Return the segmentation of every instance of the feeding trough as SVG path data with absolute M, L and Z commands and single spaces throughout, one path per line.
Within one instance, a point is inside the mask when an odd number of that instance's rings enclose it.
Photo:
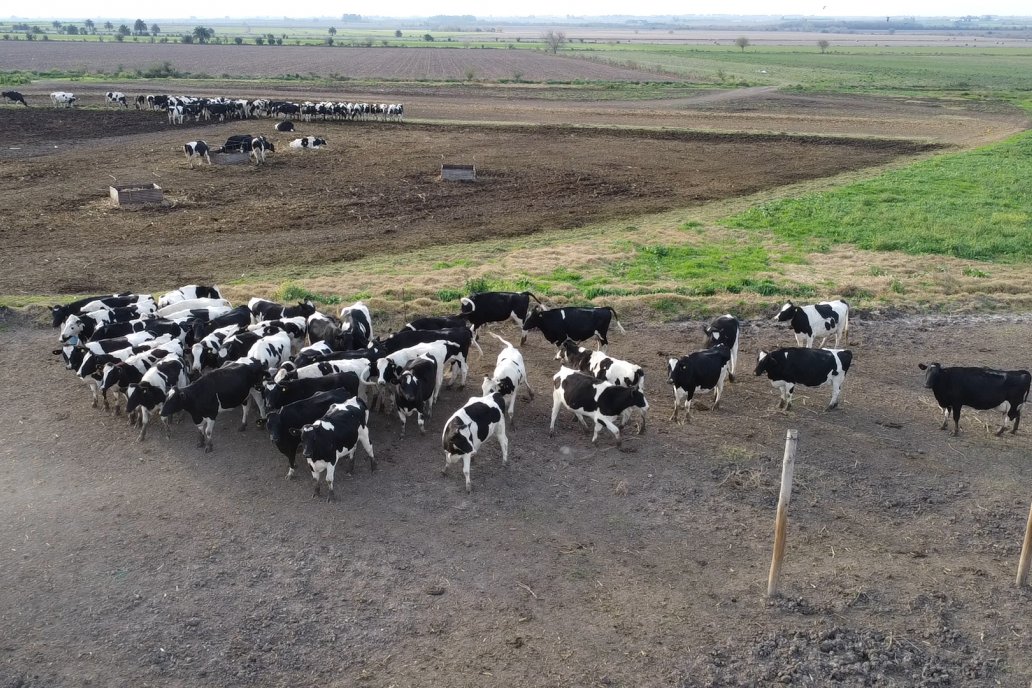
M 213 164 L 220 165 L 234 165 L 247 164 L 250 160 L 250 153 L 254 136 L 250 134 L 238 134 L 229 136 L 226 142 L 221 148 L 210 153 L 210 157 Z
M 476 177 L 476 169 L 475 165 L 450 164 L 441 164 L 441 179 L 444 181 L 475 181 Z
M 163 200 L 163 192 L 161 187 L 155 183 L 149 182 L 109 186 L 111 199 L 119 206 L 127 206 L 151 204 L 160 204 Z
M 247 164 L 250 160 L 250 152 L 211 152 L 210 157 L 212 164 L 219 165 L 236 165 Z

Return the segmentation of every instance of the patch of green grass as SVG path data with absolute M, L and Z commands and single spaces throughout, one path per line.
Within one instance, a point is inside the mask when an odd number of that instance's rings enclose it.
M 703 223 L 696 220 L 684 221 L 680 226 L 680 229 L 685 230 L 703 228 Z
M 338 295 L 327 295 L 315 293 L 296 284 L 289 283 L 282 285 L 276 294 L 276 298 L 284 302 L 289 302 L 310 300 L 316 303 L 328 305 L 333 305 L 342 303 L 342 298 Z
M 872 276 L 878 277 L 879 276 L 883 276 L 887 274 L 885 269 L 883 267 L 874 265 L 870 267 L 868 272 Z
M 979 269 L 971 267 L 965 267 L 963 270 L 963 274 L 964 276 L 980 278 L 986 278 L 991 277 L 989 273 Z
M 1032 262 L 1032 165 L 1032 133 L 1026 132 L 1005 141 L 968 152 L 942 155 L 881 176 L 831 191 L 764 204 L 724 220 L 728 227 L 770 230 L 777 238 L 811 250 L 815 240 L 854 245 L 867 250 L 900 251 L 911 254 L 942 254 L 966 259 Z

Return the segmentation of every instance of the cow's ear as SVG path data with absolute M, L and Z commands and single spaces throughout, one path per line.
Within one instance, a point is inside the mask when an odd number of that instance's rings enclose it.
M 925 370 L 929 367 L 927 365 L 923 363 L 919 363 L 918 365 L 919 369 L 924 370 Z

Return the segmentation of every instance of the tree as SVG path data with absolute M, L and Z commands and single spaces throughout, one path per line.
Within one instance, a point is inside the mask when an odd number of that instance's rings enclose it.
M 150 32 L 152 36 L 157 36 L 160 32 L 160 26 L 155 23 L 150 26 Z
M 112 31 L 114 27 L 111 21 L 107 21 L 104 25 L 104 29 L 108 31 Z
M 88 19 L 84 21 L 84 26 L 91 34 L 95 34 L 96 30 L 95 29 L 95 24 L 92 19 Z
M 67 24 L 69 25 L 65 25 L 65 33 L 69 35 L 79 35 L 80 31 L 79 27 L 71 24 Z M 84 29 L 81 33 L 85 33 Z
M 192 35 L 197 42 L 203 44 L 208 42 L 213 37 L 215 33 L 214 29 L 201 26 L 198 26 L 193 29 Z
M 241 45 L 243 42 L 243 38 L 238 36 L 234 38 L 234 43 L 237 45 Z
M 134 22 L 133 33 L 138 36 L 147 34 L 147 26 L 145 22 L 141 19 L 138 19 Z
M 822 39 L 817 42 L 817 44 L 822 54 L 824 54 L 830 45 L 829 41 Z
M 89 33 L 88 29 L 84 26 L 79 28 L 79 34 L 83 36 L 87 35 Z
M 264 37 L 260 36 L 256 36 L 254 40 L 256 45 L 263 45 L 265 41 Z
M 434 38 L 430 33 L 426 33 L 423 37 L 423 40 L 427 42 L 433 42 Z
M 550 30 L 543 35 L 543 39 L 548 49 L 554 54 L 566 43 L 567 39 L 565 32 Z
M 57 20 L 54 20 L 50 23 L 52 23 L 53 28 L 59 31 L 62 27 L 63 25 L 61 21 Z
M 328 28 L 328 34 L 331 36 L 335 36 L 337 32 L 336 28 L 332 26 Z
M 192 44 L 194 41 L 193 34 L 183 34 L 180 40 L 181 43 L 186 44 Z
M 746 37 L 742 36 L 735 39 L 734 44 L 739 47 L 742 52 L 750 45 L 750 40 Z
M 399 29 L 394 32 L 394 36 L 397 38 L 401 38 L 403 35 L 401 30 Z
M 118 29 L 118 35 L 123 37 L 126 36 L 131 35 L 132 32 L 126 24 L 121 24 Z

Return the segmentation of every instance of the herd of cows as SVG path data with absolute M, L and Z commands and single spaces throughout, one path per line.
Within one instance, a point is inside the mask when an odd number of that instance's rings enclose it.
M 116 414 L 124 402 L 130 422 L 140 427 L 139 441 L 144 441 L 150 419 L 157 413 L 170 436 L 169 417 L 185 411 L 199 430 L 199 446 L 210 453 L 216 417 L 223 411 L 242 407 L 244 430 L 252 402 L 293 477 L 298 449 L 310 469 L 318 496 L 324 476 L 332 500 L 335 468 L 345 461 L 350 475 L 359 444 L 377 469 L 369 432 L 371 412 L 396 412 L 405 433 L 407 419 L 414 414 L 422 432 L 444 385 L 465 387 L 470 348 L 481 350 L 478 336 L 485 325 L 513 320 L 522 328 L 521 347 L 535 329 L 554 347 L 561 366 L 553 378 L 550 436 L 562 408 L 570 410 L 596 443 L 600 431 L 607 430 L 620 446 L 622 430 L 637 416 L 636 432 L 643 432 L 649 405 L 644 393 L 645 369 L 605 353 L 611 324 L 624 331 L 614 310 L 608 307 L 545 308 L 531 292 L 477 292 L 461 299 L 461 312 L 453 316 L 417 318 L 386 338 L 375 337 L 371 312 L 361 301 L 341 309 L 339 318 L 319 312 L 309 300 L 288 306 L 257 298 L 234 308 L 215 287 L 188 285 L 158 297 L 128 293 L 90 297 L 52 308 L 53 325 L 60 328 L 60 348 L 54 352 L 93 392 L 93 405 L 110 408 L 109 392 L 114 393 Z M 765 375 L 780 393 L 778 408 L 791 409 L 794 387 L 832 385 L 829 411 L 837 406 L 853 352 L 838 348 L 843 336 L 848 343 L 849 305 L 841 300 L 802 306 L 786 303 L 775 317 L 793 330 L 798 346 L 758 352 L 755 376 Z M 508 460 L 507 424 L 514 425 L 516 394 L 522 386 L 534 399 L 521 349 L 491 332 L 502 346 L 492 375 L 483 379 L 480 396 L 471 397 L 444 423 L 442 441 L 446 467 L 461 460 L 467 492 L 471 490 L 470 461 L 487 439 L 497 438 L 504 463 Z M 1000 434 L 1009 426 L 1015 434 L 1032 381 L 1030 372 L 922 364 L 926 383 L 944 412 L 943 429 L 952 413 L 956 435 L 962 406 L 1004 413 Z M 704 327 L 705 348 L 668 361 L 666 373 L 674 398 L 672 421 L 690 422 L 692 399 L 701 392 L 713 391 L 716 409 L 727 381 L 735 379 L 741 328 L 738 318 L 725 314 Z M 832 336 L 836 348 L 812 348 L 819 338 L 821 347 Z M 597 341 L 596 351 L 579 346 L 590 338 Z

